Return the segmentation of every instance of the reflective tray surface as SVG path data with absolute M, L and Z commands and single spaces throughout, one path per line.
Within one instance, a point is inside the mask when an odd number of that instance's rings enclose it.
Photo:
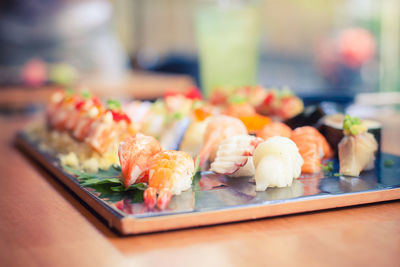
M 57 158 L 50 154 L 40 151 L 37 144 L 30 141 L 26 134 L 20 132 L 17 137 L 17 144 L 25 151 L 42 164 L 62 182 L 71 189 L 113 227 L 123 234 L 128 234 L 176 229 L 259 218 L 361 204 L 391 200 L 400 198 L 400 157 L 383 153 L 377 157 L 374 170 L 362 172 L 361 177 L 353 177 L 337 176 L 338 168 L 338 162 L 334 159 L 334 171 L 329 175 L 321 173 L 312 175 L 303 175 L 293 182 L 292 186 L 283 188 L 269 188 L 263 192 L 256 192 L 254 177 L 233 178 L 208 172 L 197 173 L 193 181 L 192 188 L 178 196 L 173 197 L 167 209 L 163 211 L 149 210 L 143 205 L 142 191 L 137 190 L 121 192 L 113 192 L 108 185 L 100 185 L 92 187 L 82 187 L 74 177 L 63 170 Z M 384 165 L 389 160 L 395 164 L 389 167 Z

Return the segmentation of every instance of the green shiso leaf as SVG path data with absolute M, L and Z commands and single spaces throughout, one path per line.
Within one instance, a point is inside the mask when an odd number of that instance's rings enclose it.
M 108 100 L 107 101 L 107 108 L 111 110 L 117 110 L 121 109 L 121 105 L 120 101 L 111 99 L 110 99 Z
M 127 188 L 126 189 L 121 181 L 121 170 L 119 166 L 115 166 L 111 167 L 107 170 L 100 170 L 95 173 L 88 173 L 80 171 L 64 165 L 64 170 L 71 174 L 75 175 L 81 186 L 94 187 L 100 185 L 108 185 L 112 191 L 119 192 L 131 190 L 135 189 L 144 190 L 147 188 L 147 185 L 143 183 L 134 184 Z
M 147 184 L 143 183 L 136 183 L 138 184 L 133 184 L 126 188 L 122 185 L 114 186 L 110 187 L 111 190 L 115 192 L 120 192 L 127 191 L 131 190 L 136 189 L 144 191 L 147 187 Z

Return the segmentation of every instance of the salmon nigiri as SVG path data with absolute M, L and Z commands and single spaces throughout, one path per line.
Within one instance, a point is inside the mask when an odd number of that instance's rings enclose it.
M 128 187 L 137 181 L 144 181 L 147 179 L 149 167 L 150 167 L 149 162 L 151 157 L 161 151 L 161 146 L 159 142 L 152 136 L 147 136 L 139 133 L 134 136 L 129 137 L 121 142 L 120 141 L 118 152 L 122 173 L 124 186 Z
M 263 129 L 258 132 L 257 133 L 257 137 L 259 137 L 265 140 L 266 140 L 271 137 L 278 136 L 289 138 L 291 137 L 292 131 L 290 127 L 285 124 L 281 122 L 272 122 L 268 124 L 263 128 Z
M 297 128 L 292 132 L 291 139 L 295 142 L 304 161 L 302 168 L 302 172 L 307 173 L 315 173 L 321 171 L 321 159 L 328 158 L 332 156 L 332 151 L 324 136 L 316 129 L 310 126 L 305 126 Z

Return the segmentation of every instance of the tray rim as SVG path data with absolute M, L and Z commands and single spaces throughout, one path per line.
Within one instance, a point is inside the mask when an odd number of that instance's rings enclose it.
M 50 157 L 45 153 L 41 151 L 28 139 L 27 134 L 23 131 L 18 131 L 16 137 L 15 144 L 44 167 L 60 181 L 71 190 L 84 202 L 106 221 L 110 228 L 115 228 L 120 233 L 124 235 L 146 233 L 188 228 L 251 220 L 316 211 L 374 203 L 382 202 L 391 200 L 400 199 L 400 187 L 389 188 L 339 194 L 331 194 L 321 195 L 298 201 L 294 198 L 283 202 L 266 204 L 258 204 L 243 206 L 235 206 L 222 209 L 198 212 L 186 212 L 161 216 L 155 216 L 136 218 L 134 216 L 126 215 L 112 208 L 94 195 L 80 186 L 76 180 L 69 176 L 59 167 L 52 164 Z

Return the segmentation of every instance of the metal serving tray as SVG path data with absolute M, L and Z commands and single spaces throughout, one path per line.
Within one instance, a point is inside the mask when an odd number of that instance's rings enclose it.
M 362 173 L 361 177 L 325 176 L 321 174 L 303 176 L 295 181 L 291 187 L 281 188 L 269 188 L 264 192 L 256 192 L 254 180 L 250 177 L 232 178 L 207 172 L 203 172 L 195 177 L 192 188 L 178 196 L 173 197 L 167 209 L 163 211 L 148 211 L 141 201 L 142 195 L 139 191 L 114 192 L 105 186 L 98 186 L 94 188 L 80 186 L 76 178 L 64 171 L 56 157 L 40 150 L 38 144 L 32 142 L 24 132 L 20 132 L 17 136 L 17 145 L 48 169 L 58 179 L 74 192 L 88 205 L 107 221 L 109 226 L 116 229 L 122 234 L 134 234 L 185 228 L 239 221 L 327 209 L 400 199 L 400 157 L 388 154 L 380 154 L 376 161 L 376 166 L 374 170 Z M 390 167 L 384 167 L 385 160 L 394 160 L 394 165 Z M 337 161 L 335 167 L 337 171 Z

